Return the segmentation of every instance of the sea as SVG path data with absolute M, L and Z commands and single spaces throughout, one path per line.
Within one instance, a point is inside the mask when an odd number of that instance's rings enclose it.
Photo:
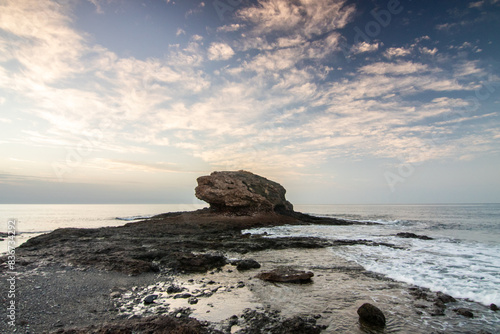
M 364 239 L 393 244 L 397 247 L 356 245 L 331 248 L 332 254 L 354 262 L 369 270 L 399 281 L 447 293 L 455 297 L 464 298 L 486 305 L 493 303 L 500 305 L 500 204 L 418 204 L 414 205 L 294 205 L 295 210 L 317 216 L 338 218 L 376 224 L 344 226 L 284 226 L 249 230 L 253 233 L 267 233 L 267 237 L 274 238 L 293 236 L 311 236 L 332 239 Z M 188 211 L 204 208 L 203 204 L 178 204 L 68 205 L 0 205 L 0 232 L 6 232 L 14 226 L 16 233 L 16 246 L 34 236 L 64 227 L 91 228 L 122 225 L 165 212 Z M 407 232 L 429 236 L 432 240 L 400 238 L 395 235 L 401 232 Z M 5 252 L 8 246 L 6 240 L 0 242 L 0 252 Z

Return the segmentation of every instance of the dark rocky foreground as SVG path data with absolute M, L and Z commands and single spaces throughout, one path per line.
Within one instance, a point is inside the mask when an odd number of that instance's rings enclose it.
M 239 254 L 263 250 L 296 248 L 309 249 L 348 244 L 356 241 L 330 241 L 314 238 L 288 238 L 272 239 L 261 236 L 242 234 L 241 229 L 289 224 L 333 224 L 348 225 L 354 222 L 325 218 L 319 218 L 293 212 L 278 213 L 271 212 L 248 215 L 222 214 L 206 209 L 198 211 L 161 214 L 147 220 L 116 227 L 106 227 L 95 229 L 64 228 L 31 239 L 16 249 L 17 289 L 18 293 L 17 332 L 24 331 L 32 333 L 50 332 L 69 333 L 213 333 L 219 332 L 185 315 L 177 318 L 172 316 L 132 319 L 117 322 L 113 301 L 109 297 L 110 291 L 119 286 L 123 289 L 154 282 L 161 276 L 168 277 L 181 273 L 203 273 L 223 266 L 229 261 L 224 254 L 231 252 Z M 246 316 L 246 333 L 258 333 L 259 323 L 266 322 L 270 333 L 317 333 L 320 329 L 309 319 L 284 319 L 261 312 Z M 0 330 L 8 333 L 11 328 L 3 321 Z M 9 271 L 3 258 L 1 272 L 6 275 Z M 7 302 L 6 296 L 2 295 L 2 301 Z

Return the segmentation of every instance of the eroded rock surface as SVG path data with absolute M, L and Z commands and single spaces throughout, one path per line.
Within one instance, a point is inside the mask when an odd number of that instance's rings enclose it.
M 291 268 L 282 267 L 284 268 L 278 268 L 273 270 L 269 272 L 263 272 L 259 273 L 256 277 L 266 281 L 276 282 L 297 283 L 306 283 L 311 282 L 311 278 L 315 275 L 311 272 L 302 271 Z
M 285 199 L 286 189 L 277 183 L 255 174 L 245 171 L 223 171 L 221 172 L 214 172 L 207 176 L 202 176 L 197 179 L 198 185 L 195 190 L 196 197 L 210 204 L 211 209 L 220 212 L 232 212 L 246 214 L 257 212 L 288 211 L 293 211 L 293 205 Z

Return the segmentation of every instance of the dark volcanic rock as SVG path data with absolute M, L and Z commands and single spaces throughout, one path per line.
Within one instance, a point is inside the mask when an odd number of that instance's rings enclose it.
M 457 308 L 452 310 L 459 315 L 461 315 L 465 317 L 472 318 L 474 317 L 472 310 L 465 308 Z
M 253 269 L 257 269 L 261 267 L 261 265 L 256 261 L 252 259 L 243 259 L 245 260 L 240 260 L 236 262 L 236 266 L 237 270 L 241 271 Z
M 496 311 L 500 310 L 499 309 L 497 305 L 492 303 L 491 305 L 490 303 L 490 308 L 491 310 L 496 312 Z
M 263 272 L 259 273 L 256 277 L 263 280 L 275 282 L 300 283 L 307 283 L 311 281 L 311 278 L 315 275 L 311 272 L 301 271 L 290 268 L 278 268 L 268 272 Z
M 364 303 L 357 311 L 360 321 L 364 324 L 371 326 L 380 327 L 384 327 L 386 323 L 385 317 L 383 313 L 380 309 L 373 305 L 369 303 Z
M 396 234 L 397 237 L 406 238 L 411 238 L 425 240 L 432 240 L 434 239 L 425 235 L 419 235 L 412 233 L 406 232 L 402 232 Z
M 158 295 L 156 294 L 151 294 L 153 295 L 149 295 L 145 297 L 143 301 L 144 301 L 144 304 L 150 304 L 154 302 L 158 297 Z
M 195 190 L 196 197 L 210 204 L 211 209 L 222 212 L 232 212 L 245 214 L 249 214 L 254 212 L 293 211 L 293 205 L 285 199 L 286 190 L 279 184 L 262 177 L 246 171 L 225 171 L 221 172 L 214 172 L 207 176 L 202 176 L 197 179 L 198 185 Z
M 457 300 L 453 297 L 447 294 L 441 292 L 437 292 L 437 300 L 439 300 L 444 304 L 452 302 L 457 302 Z
M 192 318 L 186 317 L 177 318 L 172 316 L 150 316 L 152 317 L 124 320 L 81 328 L 73 329 L 60 329 L 53 333 L 62 334 L 77 334 L 100 333 L 115 333 L 119 334 L 132 333 L 144 333 L 167 334 L 179 333 L 192 334 L 223 333 L 218 331 L 208 329 L 203 327 L 201 323 L 197 320 Z
M 166 259 L 165 263 L 175 270 L 189 272 L 205 272 L 208 270 L 224 266 L 226 263 L 226 259 L 223 255 L 202 254 L 184 253 L 180 253 L 176 256 L 173 256 Z

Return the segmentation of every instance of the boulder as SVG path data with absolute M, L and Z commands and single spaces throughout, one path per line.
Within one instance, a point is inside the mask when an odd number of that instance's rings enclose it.
M 278 268 L 268 272 L 263 272 L 259 273 L 256 277 L 263 280 L 268 281 L 276 282 L 299 283 L 306 283 L 311 282 L 311 278 L 315 275 L 311 272 L 301 271 L 290 268 Z
M 288 211 L 293 211 L 293 205 L 285 199 L 286 191 L 280 184 L 250 172 L 244 171 L 222 171 L 220 172 L 214 172 L 206 176 L 202 176 L 197 179 L 198 185 L 195 189 L 195 193 L 196 197 L 210 204 L 210 209 L 220 212 L 232 212 L 246 214 L 257 212 Z
M 380 309 L 373 305 L 369 303 L 365 303 L 360 307 L 358 308 L 357 312 L 359 316 L 360 322 L 366 325 L 377 327 L 385 327 L 386 321 L 385 317 L 383 313 Z
M 153 295 L 149 295 L 145 297 L 143 301 L 145 305 L 146 304 L 149 304 L 154 303 L 154 299 L 155 301 L 158 297 L 158 295 L 156 294 L 151 294 Z
M 236 262 L 236 266 L 237 270 L 241 271 L 253 269 L 257 269 L 261 267 L 261 265 L 256 261 L 252 259 L 243 259 L 245 260 L 240 260 Z
M 498 306 L 496 304 L 492 303 L 491 305 L 490 303 L 490 308 L 491 310 L 496 312 L 497 311 L 499 310 Z

